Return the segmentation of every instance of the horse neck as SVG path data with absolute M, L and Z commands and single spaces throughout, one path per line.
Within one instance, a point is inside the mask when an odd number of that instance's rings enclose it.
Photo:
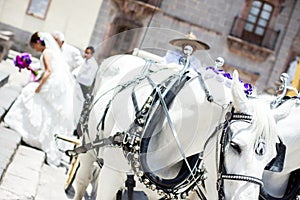
M 300 167 L 300 162 L 298 158 L 296 157 L 299 157 L 300 147 L 299 145 L 300 141 L 300 126 L 298 125 L 300 117 L 300 106 L 296 105 L 294 105 L 291 109 L 291 110 L 288 116 L 283 119 L 279 120 L 277 123 L 278 130 L 278 134 L 287 148 L 286 155 L 284 171 L 288 172 Z
M 192 92 L 195 96 L 190 95 L 188 99 L 195 98 L 193 102 L 190 102 L 191 107 L 186 107 L 182 112 L 187 119 L 186 121 L 190 122 L 190 124 L 182 127 L 185 127 L 183 131 L 185 138 L 190 138 L 191 147 L 189 152 L 203 151 L 206 143 L 208 139 L 216 133 L 216 129 L 220 124 L 224 122 L 225 118 L 225 113 L 230 110 L 230 103 L 232 99 L 230 87 L 226 86 L 224 82 L 216 80 L 216 77 L 205 79 L 205 71 L 202 71 L 205 83 L 209 92 L 213 99 L 213 101 L 211 102 L 207 100 L 207 93 L 203 90 L 203 86 L 196 78 L 189 83 L 190 88 L 192 88 Z M 187 133 L 193 133 L 196 135 L 193 137 L 187 137 Z M 195 130 L 191 130 L 194 125 Z M 193 151 L 191 150 L 195 147 Z

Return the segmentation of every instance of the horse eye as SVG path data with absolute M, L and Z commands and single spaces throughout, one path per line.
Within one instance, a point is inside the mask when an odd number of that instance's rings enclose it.
M 239 145 L 236 143 L 232 141 L 231 140 L 230 145 L 236 152 L 240 154 L 241 153 L 241 149 Z

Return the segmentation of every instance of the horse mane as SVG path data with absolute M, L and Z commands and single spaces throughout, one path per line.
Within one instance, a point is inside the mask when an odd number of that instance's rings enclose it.
M 277 132 L 276 123 L 272 112 L 270 108 L 268 103 L 263 99 L 255 98 L 248 101 L 251 102 L 251 103 L 253 115 L 253 122 L 255 137 L 256 139 L 263 138 L 270 149 L 271 146 L 272 148 L 272 144 L 275 144 L 277 140 Z

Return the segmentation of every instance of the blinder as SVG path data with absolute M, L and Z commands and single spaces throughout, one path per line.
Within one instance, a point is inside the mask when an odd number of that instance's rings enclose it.
M 284 163 L 286 152 L 286 145 L 284 144 L 283 143 L 281 139 L 279 137 L 279 143 L 276 143 L 276 147 L 277 153 L 276 157 L 271 160 L 265 168 L 265 170 L 267 170 L 275 172 L 281 172 L 283 169 Z

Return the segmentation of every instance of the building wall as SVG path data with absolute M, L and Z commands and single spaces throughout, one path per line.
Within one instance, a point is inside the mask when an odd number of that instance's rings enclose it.
M 300 56 L 300 48 L 295 49 L 293 47 L 300 38 L 300 1 L 294 0 L 287 0 L 284 5 L 283 11 L 278 20 L 277 25 L 278 29 L 280 29 L 281 33 L 280 37 L 277 44 L 277 50 L 274 54 L 274 63 L 270 72 L 266 72 L 265 74 L 268 78 L 267 84 L 270 86 L 274 85 L 274 82 L 277 80 L 281 73 L 286 72 L 289 64 L 294 58 L 296 55 Z
M 212 61 L 219 56 L 223 57 L 228 66 L 239 69 L 242 75 L 245 80 L 254 81 L 259 90 L 265 90 L 271 87 L 276 87 L 275 82 L 278 82 L 280 74 L 286 70 L 290 61 L 295 54 L 300 54 L 300 52 L 292 52 L 291 48 L 294 44 L 299 34 L 300 8 L 300 1 L 294 0 L 285 0 L 281 6 L 279 14 L 271 23 L 275 23 L 273 29 L 280 32 L 275 48 L 268 57 L 261 61 L 251 59 L 240 54 L 229 50 L 227 43 L 227 39 L 234 21 L 235 16 L 240 16 L 247 1 L 243 0 L 162 0 L 160 10 L 153 13 L 153 17 L 150 15 L 143 20 L 144 27 L 147 26 L 150 19 L 151 19 L 150 27 L 159 27 L 174 30 L 184 34 L 190 31 L 194 32 L 199 39 L 209 44 L 211 48 L 209 52 Z M 105 33 L 109 28 L 114 16 L 118 11 L 113 5 L 111 0 L 103 4 L 100 10 L 96 24 L 97 29 L 93 32 L 92 43 L 100 43 L 105 36 Z M 152 32 L 146 37 L 151 37 L 146 41 L 152 46 L 165 44 L 165 48 L 172 48 L 164 36 L 159 32 Z M 253 77 L 258 77 L 258 79 L 253 80 Z
M 25 14 L 30 1 L 28 0 L 0 0 L 0 30 L 9 30 L 15 32 L 15 47 L 19 50 L 26 48 L 26 44 L 31 34 L 36 31 L 46 31 L 51 32 L 55 30 L 59 30 L 65 34 L 65 38 L 67 42 L 83 50 L 89 43 L 91 35 L 94 29 L 94 25 L 102 2 L 102 0 L 89 0 L 89 2 L 78 0 L 52 0 L 45 19 L 41 19 Z
M 117 11 L 113 6 L 111 1 L 109 0 L 110 1 L 105 0 L 101 5 L 101 7 L 97 17 L 92 35 L 90 39 L 90 43 L 96 47 L 98 47 L 105 39 L 106 32 L 108 31 L 113 20 L 113 17 L 116 15 Z
M 280 34 L 276 46 L 275 50 L 265 61 L 256 61 L 231 52 L 226 43 L 226 39 L 229 33 L 235 17 L 241 14 L 245 0 L 221 0 L 199 1 L 195 0 L 189 1 L 180 1 L 164 0 L 162 6 L 162 10 L 169 15 L 171 15 L 183 19 L 189 23 L 177 21 L 164 16 L 167 14 L 156 15 L 152 25 L 155 26 L 166 26 L 184 33 L 191 29 L 202 41 L 207 42 L 211 47 L 210 53 L 212 58 L 214 59 L 219 56 L 223 57 L 227 64 L 250 74 L 259 74 L 259 78 L 255 84 L 261 90 L 267 89 L 269 87 L 275 87 L 274 83 L 278 80 L 280 75 L 286 68 L 288 63 L 290 50 L 293 39 L 299 30 L 300 12 L 296 12 L 299 8 L 300 2 L 293 0 L 286 0 L 284 7 L 276 22 L 275 30 L 280 30 Z M 243 78 L 247 80 L 247 76 Z M 293 4 L 297 2 L 297 5 Z
M 210 61 L 205 63 L 213 63 L 214 59 L 220 56 L 224 58 L 226 66 L 240 70 L 242 77 L 245 81 L 252 81 L 261 90 L 276 87 L 275 83 L 278 82 L 280 74 L 286 71 L 290 62 L 296 55 L 300 55 L 300 48 L 298 47 L 300 42 L 300 11 L 300 1 L 294 0 L 274 0 L 281 3 L 278 16 L 272 19 L 273 29 L 280 32 L 274 49 L 271 54 L 261 61 L 249 58 L 242 55 L 242 53 L 231 51 L 228 45 L 228 38 L 235 16 L 241 16 L 243 10 L 246 6 L 247 0 L 161 0 L 160 10 L 145 11 L 144 15 L 138 12 L 134 13 L 129 9 L 136 9 L 130 0 L 90 0 L 88 4 L 84 1 L 78 0 L 52 0 L 46 19 L 42 20 L 26 15 L 26 9 L 30 0 L 0 0 L 0 30 L 12 30 L 15 34 L 15 40 L 19 43 L 26 41 L 32 32 L 38 30 L 45 31 L 60 30 L 65 33 L 66 39 L 68 42 L 82 49 L 89 44 L 97 47 L 97 51 L 102 50 L 106 51 L 103 45 L 106 42 L 110 48 L 119 44 L 113 44 L 109 39 L 114 33 L 115 20 L 117 16 L 123 16 L 129 18 L 131 21 L 141 25 L 145 29 L 139 32 L 139 37 L 135 37 L 133 41 L 135 45 L 142 43 L 144 47 L 155 46 L 165 50 L 173 48 L 169 43 L 171 35 L 166 31 L 165 32 L 154 31 L 153 28 L 157 27 L 175 32 L 174 37 L 183 36 L 188 32 L 191 31 L 201 40 L 210 45 L 211 49 L 207 52 Z M 121 8 L 116 5 L 121 2 L 128 6 L 128 9 Z M 152 31 L 145 30 L 147 27 L 151 27 Z M 19 48 L 24 50 L 24 45 Z

